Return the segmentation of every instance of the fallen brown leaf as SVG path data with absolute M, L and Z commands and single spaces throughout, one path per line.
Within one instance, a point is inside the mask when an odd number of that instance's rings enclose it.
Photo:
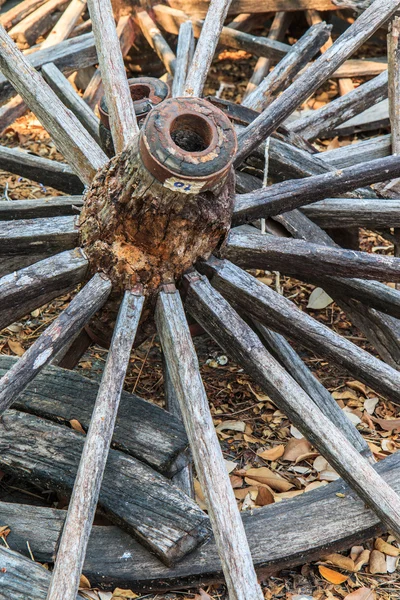
M 335 566 L 345 570 L 353 572 L 355 568 L 355 564 L 353 560 L 349 557 L 347 557 L 337 553 L 333 553 L 324 557 L 324 561 L 328 562 Z
M 259 451 L 258 450 L 257 455 L 261 457 L 263 460 L 272 461 L 279 459 L 283 455 L 285 451 L 285 447 L 282 444 L 263 451 Z
M 329 582 L 336 585 L 343 583 L 348 579 L 348 576 L 342 574 L 338 572 L 324 566 L 320 565 L 318 568 L 321 576 Z
M 278 474 L 265 467 L 259 468 L 252 468 L 247 470 L 246 473 L 247 477 L 253 480 L 269 485 L 273 489 L 279 492 L 285 492 L 290 490 L 294 486 Z
M 81 574 L 80 578 L 79 587 L 81 589 L 90 589 L 91 587 L 91 585 L 89 581 L 85 575 Z
M 309 453 L 311 448 L 311 444 L 304 438 L 301 439 L 291 438 L 285 448 L 284 453 L 282 457 L 283 460 L 292 461 L 296 461 L 299 456 Z
M 386 431 L 394 431 L 399 432 L 400 430 L 400 419 L 384 419 L 378 418 L 371 416 L 372 421 L 380 425 L 380 427 Z
M 371 574 L 387 574 L 387 569 L 385 555 L 381 552 L 377 550 L 372 550 L 370 557 L 369 566 L 369 570 Z
M 8 345 L 11 351 L 18 356 L 22 356 L 25 352 L 25 350 L 19 341 L 8 340 Z
M 344 598 L 344 600 L 375 600 L 376 595 L 375 594 L 370 588 L 366 588 L 364 587 L 347 594 Z
M 389 556 L 396 557 L 400 555 L 400 549 L 386 542 L 382 539 L 378 537 L 375 541 L 374 548 L 379 551 Z
M 86 435 L 86 433 L 79 421 L 75 419 L 73 419 L 69 421 L 69 422 L 73 430 L 77 431 Z
M 259 488 L 258 494 L 255 501 L 256 505 L 261 506 L 265 506 L 274 503 L 274 496 L 272 492 L 266 487 L 263 486 Z

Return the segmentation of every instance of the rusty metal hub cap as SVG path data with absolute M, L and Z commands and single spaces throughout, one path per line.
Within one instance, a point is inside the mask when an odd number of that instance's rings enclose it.
M 221 111 L 205 100 L 194 98 L 179 98 L 165 101 L 149 113 L 140 137 L 140 150 L 143 162 L 149 171 L 166 187 L 172 190 L 190 194 L 210 189 L 228 173 L 237 147 L 236 137 L 230 121 Z
M 102 271 L 113 281 L 115 290 L 131 288 L 141 283 L 150 296 L 161 284 L 175 281 L 200 258 L 207 258 L 224 240 L 230 226 L 233 208 L 234 182 L 232 163 L 236 148 L 236 138 L 232 125 L 222 112 L 204 100 L 182 98 L 166 100 L 151 111 L 144 122 L 140 134 L 128 149 L 114 157 L 96 176 L 85 197 L 85 204 L 80 217 L 81 244 L 94 271 Z

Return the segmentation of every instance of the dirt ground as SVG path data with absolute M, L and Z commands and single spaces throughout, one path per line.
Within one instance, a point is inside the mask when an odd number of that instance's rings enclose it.
M 195 338 L 200 365 L 214 420 L 240 510 L 249 510 L 273 502 L 279 502 L 335 480 L 338 476 L 327 463 L 299 434 L 290 421 L 250 379 L 250 378 L 205 335 Z M 371 540 L 362 547 L 342 554 L 353 562 L 354 568 L 336 556 L 279 573 L 262 582 L 266 599 L 305 600 L 311 597 L 317 600 L 364 600 L 400 598 L 400 582 L 396 560 L 384 554 L 384 573 L 370 574 L 374 569 L 369 551 L 375 547 L 377 540 Z M 378 461 L 400 448 L 399 429 L 390 428 L 389 420 L 399 417 L 398 409 L 361 383 L 354 380 L 343 370 L 297 346 L 297 351 L 361 431 Z M 315 287 L 274 272 L 252 271 L 260 280 L 294 302 L 306 312 L 363 348 L 374 353 L 361 332 L 354 327 L 337 305 L 320 292 L 321 308 L 315 308 Z M 160 345 L 156 336 L 147 341 L 133 353 L 124 389 L 163 406 L 164 398 Z M 246 52 L 220 51 L 214 62 L 206 92 L 239 102 L 256 61 Z M 0 354 L 21 355 L 69 302 L 71 295 L 66 295 L 37 310 L 0 332 Z M 10 146 L 21 146 L 39 155 L 56 160 L 62 160 L 49 137 L 32 114 L 28 114 L 6 130 L 0 138 L 0 143 Z M 33 486 L 27 487 L 13 477 L 0 473 L 0 499 L 4 501 L 35 503 L 62 508 L 67 505 L 67 500 L 52 492 Z M 225 586 L 211 586 L 201 590 L 187 590 L 155 595 L 137 595 L 126 590 L 102 593 L 87 587 L 90 583 L 82 579 L 83 593 L 89 598 L 104 600 L 123 598 L 222 600 L 226 599 Z M 57 191 L 0 170 L 0 197 L 11 200 L 59 195 Z M 93 346 L 76 367 L 84 376 L 99 379 L 105 362 L 106 350 Z M 384 238 L 370 231 L 360 230 L 360 245 L 363 250 L 384 254 L 393 254 L 393 247 Z M 317 108 L 338 95 L 337 83 L 331 80 L 306 103 L 309 108 Z M 256 479 L 246 477 L 246 470 L 266 467 L 272 471 L 270 485 L 266 488 Z M 359 52 L 360 56 L 383 55 L 385 42 L 378 37 Z M 357 137 L 330 140 L 319 149 L 355 142 Z M 291 33 L 289 41 L 294 42 L 297 30 L 303 29 L 301 22 Z M 197 500 L 203 506 L 202 491 L 196 484 Z M 358 571 L 356 566 L 363 551 L 366 559 Z M 0 542 L 7 544 L 6 535 L 1 536 Z

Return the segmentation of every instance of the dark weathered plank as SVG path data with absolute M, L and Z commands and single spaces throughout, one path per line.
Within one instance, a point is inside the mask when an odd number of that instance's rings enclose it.
M 64 345 L 68 344 L 89 320 L 104 304 L 111 290 L 111 282 L 97 273 L 91 279 L 74 298 L 66 309 L 58 316 L 25 353 L 20 359 L 0 380 L 0 414 L 14 402 L 17 397 L 44 367 L 54 358 Z
M 256 268 L 281 271 L 285 274 L 299 278 L 303 276 L 325 276 L 331 274 L 340 277 L 351 278 L 358 277 L 362 278 L 396 282 L 400 281 L 400 259 L 390 256 L 361 252 L 299 240 L 287 239 L 269 235 L 263 235 L 257 228 L 243 230 L 239 227 L 231 230 L 225 243 L 221 249 L 221 256 L 246 269 Z
M 288 129 L 297 133 L 309 141 L 313 141 L 319 137 L 323 137 L 326 132 L 331 132 L 334 128 L 388 97 L 388 72 L 386 71 L 377 77 L 363 84 L 341 97 L 314 111 L 309 111 L 302 117 L 292 122 L 287 125 Z
M 316 559 L 328 552 L 343 550 L 382 534 L 385 528 L 373 512 L 350 489 L 341 479 L 330 484 L 297 497 L 259 509 L 242 513 L 242 517 L 254 562 L 260 577 L 274 574 L 277 570 L 303 564 Z M 191 586 L 222 580 L 222 571 L 214 538 L 173 567 L 166 567 L 153 555 L 140 546 L 137 541 L 117 527 L 94 526 L 89 543 L 84 572 L 93 584 L 113 590 L 116 586 L 150 592 Z M 60 510 L 0 502 L 1 524 L 8 524 L 12 530 L 7 539 L 12 548 L 28 556 L 27 539 L 37 560 L 51 563 L 66 512 Z M 376 464 L 376 469 L 395 490 L 400 494 L 400 454 L 396 453 Z M 7 594 L 1 599 L 9 600 L 6 587 L 0 585 L 0 593 Z M 31 600 L 43 600 L 43 595 L 37 594 Z M 27 600 L 23 597 L 17 600 Z
M 78 231 L 75 227 L 76 217 L 72 216 L 63 216 L 49 219 L 43 218 L 12 221 L 4 221 L 0 222 L 0 256 L 5 257 L 9 256 L 28 255 L 32 253 L 46 253 L 49 255 L 66 250 L 72 249 L 78 244 Z
M 155 405 L 134 395 L 123 391 L 113 438 L 113 446 L 133 456 L 170 478 L 188 463 L 188 442 L 182 421 Z M 75 372 L 48 365 L 27 387 L 15 401 L 13 405 L 16 409 L 57 421 L 62 420 L 68 422 L 73 419 L 78 420 L 86 431 L 87 429 L 98 392 L 99 384 Z M 14 357 L 1 355 L 0 360 L 0 375 L 1 377 L 19 361 Z
M 400 158 L 396 156 L 391 156 L 386 158 L 380 159 L 311 177 L 298 180 L 290 180 L 278 183 L 247 194 L 241 194 L 236 196 L 234 215 L 234 223 L 238 224 L 256 219 L 276 215 L 319 200 L 349 191 L 361 186 L 391 179 L 400 175 Z
M 77 215 L 83 204 L 82 196 L 59 196 L 55 197 L 48 197 L 28 200 L 0 201 L 0 221 L 44 218 L 71 215 Z
M 385 135 L 364 140 L 346 146 L 342 146 L 336 149 L 324 152 L 322 155 L 326 162 L 336 168 L 342 168 L 388 156 L 391 154 L 391 134 Z
M 28 55 L 26 60 L 36 69 L 40 69 L 43 64 L 53 62 L 64 74 L 68 75 L 77 70 L 96 64 L 98 60 L 94 42 L 94 38 L 92 33 L 88 33 L 72 39 L 66 40 L 52 47 L 43 49 Z M 4 75 L 0 73 L 0 93 L 2 101 L 6 101 L 17 93 Z
M 69 194 L 77 194 L 82 193 L 84 185 L 69 165 L 37 156 L 16 148 L 8 148 L 4 146 L 0 146 L 0 163 L 3 170 L 37 181 L 42 184 L 50 186 Z
M 182 557 L 201 543 L 210 533 L 209 520 L 197 504 L 163 476 L 134 458 L 115 450 L 110 450 L 99 499 L 100 504 L 113 521 L 135 536 L 168 564 Z M 0 425 L 1 434 L 0 445 L 0 462 L 2 470 L 66 493 L 72 489 L 85 440 L 83 434 L 40 418 L 9 409 L 3 416 Z
M 0 330 L 39 307 L 57 297 L 71 290 L 84 280 L 88 266 L 88 262 L 79 248 L 64 252 L 15 272 L 0 279 Z
M 293 303 L 231 263 L 213 258 L 200 266 L 212 275 L 212 284 L 231 301 L 261 323 L 307 347 L 318 354 L 329 358 L 349 371 L 358 379 L 389 398 L 396 403 L 400 403 L 400 373 L 396 370 L 369 354 L 297 308 Z
M 329 198 L 324 200 L 311 204 L 302 208 L 302 212 L 324 229 L 333 229 L 339 227 L 364 227 L 372 229 L 376 228 L 395 227 L 400 227 L 400 200 L 382 199 L 355 199 Z
M 197 358 L 179 293 L 174 287 L 162 290 L 158 297 L 155 316 L 158 331 L 168 370 L 178 399 L 199 479 L 206 498 L 209 513 L 230 598 L 234 600 L 261 600 L 263 595 L 257 579 L 241 519 L 213 423 L 207 398 L 199 369 Z
M 130 356 L 144 302 L 144 297 L 141 291 L 133 292 L 127 291 L 122 299 L 98 394 L 85 440 L 62 534 L 47 596 L 48 600 L 75 600 L 78 589 L 88 542 L 92 527 L 114 429 L 117 413 Z
M 349 27 L 323 55 L 319 58 L 261 114 L 246 129 L 239 137 L 239 149 L 235 161 L 236 167 L 265 139 L 304 101 L 353 53 L 398 9 L 398 0 L 375 0 L 371 6 L 365 10 L 353 24 Z
M 332 396 L 307 366 L 296 352 L 283 336 L 269 329 L 257 322 L 254 322 L 254 326 L 259 336 L 268 350 L 282 365 L 320 409 L 342 432 L 361 455 L 373 460 L 373 456 L 367 442 L 358 431 L 352 422 L 348 418 Z

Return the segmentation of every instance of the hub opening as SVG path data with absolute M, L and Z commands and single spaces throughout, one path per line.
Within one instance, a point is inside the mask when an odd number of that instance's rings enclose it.
M 144 84 L 134 84 L 130 86 L 130 91 L 131 97 L 133 101 L 138 101 L 150 97 L 151 89 L 148 85 Z
M 212 139 L 212 130 L 209 124 L 206 120 L 199 116 L 188 114 L 179 116 L 171 123 L 170 135 L 174 143 L 185 152 L 203 152 L 210 146 Z

